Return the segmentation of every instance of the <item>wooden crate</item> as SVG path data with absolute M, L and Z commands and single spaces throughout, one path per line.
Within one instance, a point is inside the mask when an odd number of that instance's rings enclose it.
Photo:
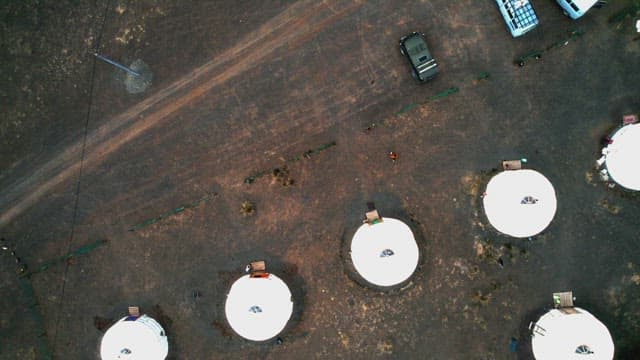
M 517 170 L 522 168 L 522 161 L 520 160 L 506 160 L 502 161 L 502 166 L 504 170 Z

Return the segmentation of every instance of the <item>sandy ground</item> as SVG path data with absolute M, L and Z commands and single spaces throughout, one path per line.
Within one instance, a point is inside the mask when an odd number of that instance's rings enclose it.
M 611 24 L 610 17 L 634 1 L 617 1 L 574 22 L 564 17 L 554 1 L 534 2 L 541 26 L 522 38 L 512 40 L 494 4 L 471 1 L 297 1 L 193 2 L 186 4 L 151 0 L 131 2 L 14 2 L 2 5 L 1 95 L 0 234 L 30 270 L 85 245 L 105 239 L 107 244 L 27 277 L 17 277 L 15 257 L 2 252 L 0 359 L 36 359 L 48 352 L 55 358 L 95 359 L 105 326 L 124 315 L 127 305 L 137 305 L 160 320 L 170 338 L 170 359 L 284 358 L 289 359 L 323 358 L 532 359 L 526 326 L 551 305 L 551 292 L 573 290 L 579 304 L 607 324 L 616 343 L 616 359 L 631 359 L 640 349 L 640 258 L 638 243 L 639 196 L 603 185 L 592 170 L 601 138 L 619 123 L 622 114 L 640 111 L 640 41 L 634 40 L 631 18 Z M 404 219 L 416 233 L 422 257 L 418 270 L 406 288 L 386 294 L 360 285 L 353 277 L 341 250 L 362 218 L 368 201 L 375 201 L 382 215 Z M 491 228 L 482 212 L 480 194 L 501 159 L 522 158 L 553 181 L 560 206 L 550 228 L 530 241 L 507 238 Z M 283 343 L 252 344 L 235 335 L 224 319 L 224 296 L 247 262 L 257 258 L 266 259 L 270 269 L 291 284 L 295 304 L 294 317 L 282 335 Z M 421 85 L 414 82 L 396 44 L 401 36 L 413 31 L 424 32 L 442 71 L 434 81 Z M 142 59 L 154 73 L 152 86 L 142 94 L 128 94 L 120 71 L 92 57 L 96 46 L 101 53 L 127 64 Z M 513 61 L 524 54 L 554 47 L 521 69 Z M 255 204 L 255 213 L 245 216 L 240 209 L 244 200 Z M 163 215 L 160 221 L 129 231 L 133 226 Z M 500 254 L 506 262 L 501 269 L 489 254 Z M 437 95 L 454 86 L 460 91 L 440 99 Z M 518 352 L 510 352 L 511 337 L 519 339 Z M 395 164 L 386 156 L 390 150 L 400 155 Z M 302 156 L 333 141 L 337 145 Z M 33 296 L 23 289 L 26 282 L 34 288 Z M 270 171 L 287 167 L 280 178 Z M 582 36 L 569 36 L 572 30 L 585 31 Z M 263 173 L 249 184 L 246 177 Z

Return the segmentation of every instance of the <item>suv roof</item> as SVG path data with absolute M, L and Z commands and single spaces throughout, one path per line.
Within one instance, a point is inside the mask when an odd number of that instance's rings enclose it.
M 413 33 L 403 37 L 400 40 L 401 53 L 405 55 L 411 64 L 413 75 L 420 81 L 426 81 L 434 77 L 439 71 L 437 63 L 429 51 L 423 35 L 414 31 Z
M 563 9 L 565 14 L 566 15 L 573 19 L 578 19 L 597 3 L 597 0 L 555 0 Z
M 499 9 L 513 37 L 517 37 L 523 35 L 534 28 L 538 25 L 538 20 L 533 8 L 529 0 L 496 0 Z

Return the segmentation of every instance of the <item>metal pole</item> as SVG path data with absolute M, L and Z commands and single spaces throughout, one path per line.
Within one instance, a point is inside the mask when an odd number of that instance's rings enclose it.
M 97 52 L 93 54 L 95 55 L 94 56 L 103 61 L 115 66 L 120 69 L 125 71 L 130 74 L 134 76 L 140 76 L 140 73 L 137 72 L 127 67 L 108 58 L 97 53 Z

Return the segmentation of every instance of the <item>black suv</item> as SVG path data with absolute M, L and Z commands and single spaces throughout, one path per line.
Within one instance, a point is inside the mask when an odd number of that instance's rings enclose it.
M 404 36 L 400 40 L 400 52 L 407 57 L 412 68 L 412 73 L 415 78 L 422 82 L 424 82 L 431 79 L 437 75 L 439 71 L 437 63 L 429 51 L 423 34 L 413 32 L 412 34 Z

